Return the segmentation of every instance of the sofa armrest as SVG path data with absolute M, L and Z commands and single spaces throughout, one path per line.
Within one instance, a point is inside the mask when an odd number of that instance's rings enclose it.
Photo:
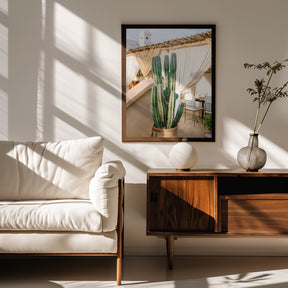
M 94 177 L 91 179 L 89 187 L 89 194 L 90 200 L 93 205 L 102 216 L 102 220 L 103 226 L 102 228 L 103 232 L 106 232 L 114 230 L 117 228 L 118 214 L 118 203 L 119 183 L 119 179 L 123 179 L 126 173 L 124 166 L 121 161 L 110 161 L 100 166 L 97 170 Z

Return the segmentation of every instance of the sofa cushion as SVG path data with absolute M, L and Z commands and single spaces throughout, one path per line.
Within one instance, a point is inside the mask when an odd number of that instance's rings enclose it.
M 8 141 L 0 141 L 0 200 L 27 200 L 50 199 L 68 199 L 72 198 L 89 199 L 89 183 L 98 168 L 102 164 L 103 144 L 103 139 L 99 137 L 88 138 L 75 140 L 43 143 L 37 142 L 28 142 L 24 143 Z
M 111 231 L 115 229 L 117 225 L 118 209 L 118 180 L 124 177 L 126 172 L 124 167 L 121 161 L 111 161 L 106 163 L 99 167 L 95 174 L 90 183 L 89 192 L 90 199 L 97 211 L 101 212 L 103 224 L 103 232 Z
M 93 206 L 89 200 L 77 200 L 72 200 L 25 201 L 5 201 L 0 202 L 0 230 L 11 231 L 60 231 L 66 231 L 88 232 L 97 233 L 102 232 L 102 217 L 98 211 Z

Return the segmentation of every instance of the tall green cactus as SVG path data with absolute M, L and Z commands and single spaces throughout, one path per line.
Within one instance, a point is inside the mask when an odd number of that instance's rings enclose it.
M 161 60 L 160 56 L 156 56 L 152 58 L 152 69 L 154 84 L 152 88 L 151 100 L 152 106 L 152 118 L 154 122 L 154 127 L 159 128 L 166 129 L 173 128 L 177 126 L 180 120 L 183 113 L 184 107 L 184 103 L 181 103 L 178 107 L 176 114 L 175 111 L 175 106 L 176 100 L 178 96 L 175 91 L 176 85 L 176 76 L 177 64 L 176 55 L 174 52 L 171 56 L 170 65 L 169 64 L 169 57 L 167 54 L 164 58 L 164 84 L 162 81 L 162 69 Z

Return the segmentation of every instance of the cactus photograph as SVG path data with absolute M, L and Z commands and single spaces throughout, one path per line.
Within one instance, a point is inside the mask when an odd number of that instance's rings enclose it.
M 215 25 L 122 25 L 122 142 L 160 142 L 197 141 L 210 142 L 215 141 Z M 212 120 L 209 129 L 203 120 L 208 117 Z
M 164 63 L 164 78 L 162 82 L 162 69 L 161 60 L 160 56 L 156 56 L 152 58 L 152 69 L 154 84 L 152 88 L 152 96 L 151 100 L 152 106 L 152 118 L 154 123 L 154 127 L 160 129 L 168 129 L 173 128 L 177 126 L 180 120 L 183 113 L 184 108 L 184 104 L 183 102 L 178 106 L 176 114 L 175 111 L 175 107 L 176 99 L 180 96 L 175 92 L 177 62 L 176 53 L 173 53 L 171 56 L 170 68 L 169 65 L 169 56 L 165 54 Z

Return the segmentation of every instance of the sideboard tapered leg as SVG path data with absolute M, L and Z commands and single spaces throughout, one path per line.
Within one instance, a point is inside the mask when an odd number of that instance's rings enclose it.
M 167 252 L 168 262 L 168 266 L 171 271 L 173 268 L 174 249 L 174 236 L 167 236 L 166 241 Z

